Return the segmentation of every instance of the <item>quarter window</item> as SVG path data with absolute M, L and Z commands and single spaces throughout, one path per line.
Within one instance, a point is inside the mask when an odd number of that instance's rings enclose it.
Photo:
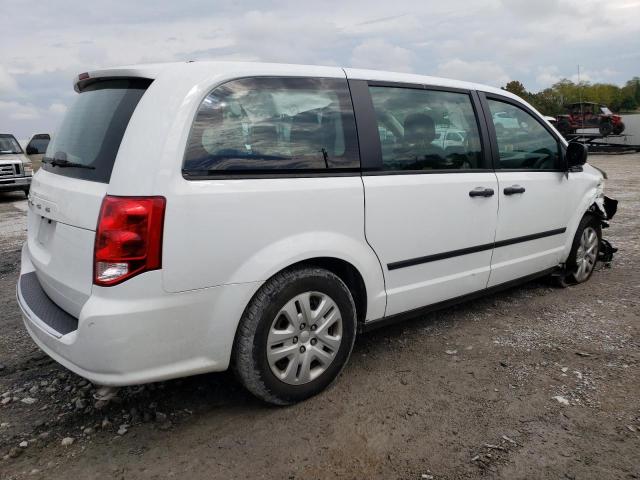
M 354 116 L 346 80 L 337 79 L 285 78 L 243 78 L 227 83 L 217 88 L 207 96 L 199 107 L 190 135 L 184 161 L 184 173 L 194 176 L 234 172 L 242 173 L 261 172 L 265 173 L 359 169 L 359 156 Z
M 38 154 L 44 154 L 50 141 L 49 137 L 39 136 L 34 136 L 30 141 L 26 148 L 27 155 Z
M 534 117 L 524 110 L 514 105 L 496 100 L 487 99 L 496 134 L 499 153 L 499 163 L 497 168 L 504 169 L 525 169 L 542 170 L 557 169 L 560 163 L 559 144 L 552 134 Z
M 433 170 L 477 169 L 483 168 L 481 142 L 475 115 L 470 96 L 464 93 L 406 88 L 375 86 L 370 89 L 376 115 L 382 151 L 383 169 L 388 171 L 401 170 L 416 171 Z

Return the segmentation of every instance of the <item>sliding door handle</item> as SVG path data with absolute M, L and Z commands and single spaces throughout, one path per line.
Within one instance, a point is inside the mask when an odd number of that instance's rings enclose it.
M 494 190 L 490 188 L 480 187 L 476 187 L 476 188 L 470 191 L 469 194 L 470 197 L 489 197 L 494 195 Z
M 517 185 L 512 185 L 512 186 L 504 188 L 503 192 L 506 195 L 521 194 L 525 192 L 525 188 L 521 186 Z

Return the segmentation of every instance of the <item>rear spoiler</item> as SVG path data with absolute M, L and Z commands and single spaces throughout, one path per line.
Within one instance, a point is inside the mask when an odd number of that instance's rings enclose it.
M 81 73 L 74 78 L 74 90 L 79 93 L 89 85 L 97 81 L 113 79 L 130 78 L 135 78 L 146 79 L 152 81 L 155 79 L 162 69 L 162 65 L 149 65 L 138 67 L 121 67 L 85 72 Z

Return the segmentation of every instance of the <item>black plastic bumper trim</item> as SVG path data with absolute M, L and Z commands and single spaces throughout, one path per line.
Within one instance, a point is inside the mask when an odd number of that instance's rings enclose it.
M 73 332 L 78 329 L 78 319 L 74 317 L 62 309 L 49 298 L 42 288 L 35 272 L 30 272 L 21 276 L 19 280 L 20 293 L 25 304 L 37 318 L 48 326 L 53 330 L 63 335 Z

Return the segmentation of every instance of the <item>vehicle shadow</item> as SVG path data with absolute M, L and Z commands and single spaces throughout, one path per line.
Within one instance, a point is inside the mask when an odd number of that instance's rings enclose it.
M 26 197 L 23 191 L 16 191 L 14 192 L 0 192 L 0 204 L 4 204 L 9 203 L 20 201 L 26 201 Z
M 373 356 L 383 355 L 388 348 L 389 343 L 414 338 L 418 335 L 430 335 L 426 329 L 434 326 L 444 329 L 472 321 L 473 316 L 494 312 L 499 305 L 521 300 L 528 295 L 543 295 L 549 291 L 550 283 L 544 279 L 540 279 L 477 299 L 449 307 L 361 334 L 357 337 L 352 356 L 352 359 L 364 353 Z M 219 411 L 229 407 L 254 409 L 273 408 L 256 399 L 239 384 L 231 371 L 206 374 L 163 382 L 155 384 L 156 395 L 168 410 L 180 408 L 195 412 Z M 342 382 L 349 372 L 343 373 Z
M 87 425 L 99 425 L 107 418 L 110 423 L 106 431 L 115 432 L 122 424 L 129 428 L 146 428 L 179 430 L 201 422 L 207 422 L 249 413 L 258 417 L 272 414 L 275 408 L 258 400 L 242 387 L 231 372 L 212 373 L 136 386 L 124 387 L 118 391 L 116 398 L 101 406 L 92 397 L 96 387 L 62 367 L 43 353 L 34 351 L 33 355 L 1 374 L 27 387 L 34 378 L 40 381 L 46 376 L 49 384 L 56 382 L 57 390 L 51 397 L 53 408 L 58 419 L 54 425 L 46 424 L 39 429 L 52 428 L 65 435 Z M 450 328 L 474 321 L 474 315 L 485 315 L 500 308 L 501 304 L 517 301 L 528 295 L 544 295 L 549 286 L 543 281 L 535 281 L 527 284 L 402 322 L 365 333 L 359 336 L 355 345 L 351 362 L 342 376 L 329 391 L 294 408 L 313 408 L 314 402 L 326 402 L 327 395 L 334 400 L 343 395 L 342 388 L 350 389 L 349 375 L 353 375 L 353 369 L 370 370 L 372 359 L 386 355 L 391 344 L 410 341 L 420 335 L 437 334 Z M 38 427 L 34 433 L 39 433 Z

